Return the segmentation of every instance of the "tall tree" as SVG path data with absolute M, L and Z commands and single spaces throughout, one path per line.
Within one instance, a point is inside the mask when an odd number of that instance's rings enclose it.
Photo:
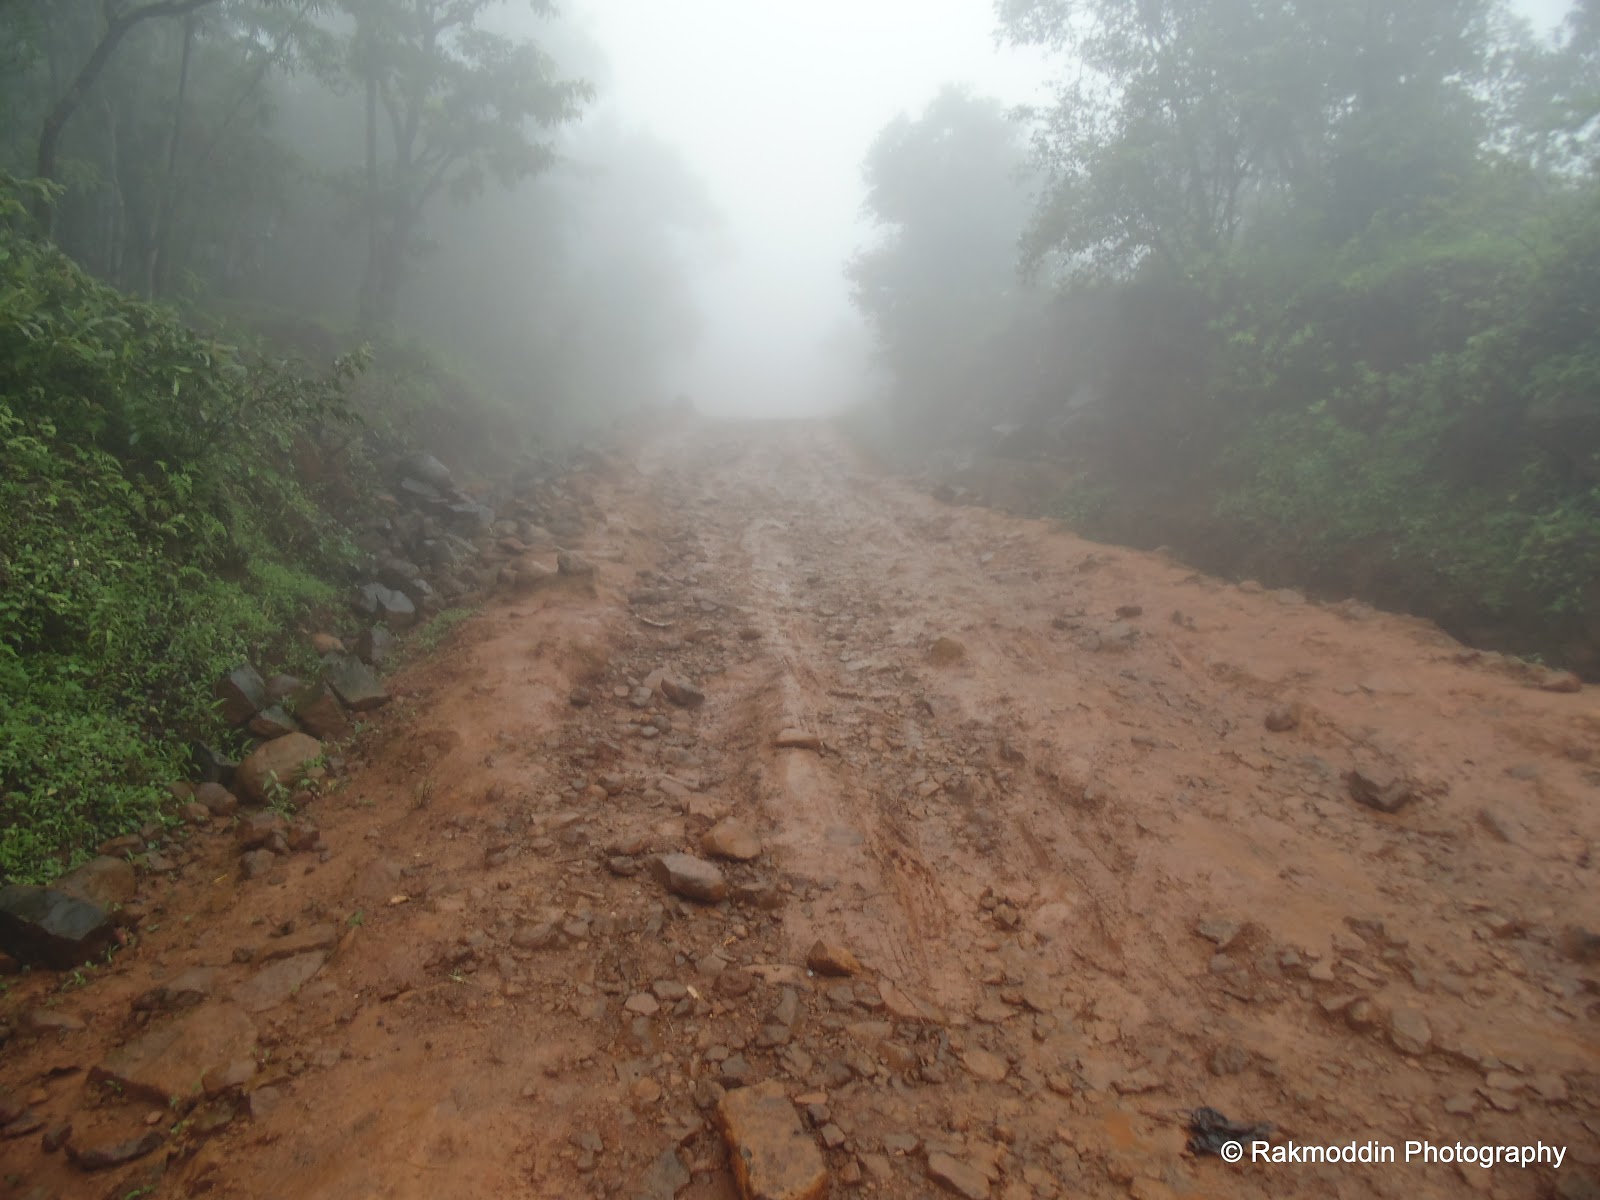
M 366 113 L 363 217 L 368 231 L 368 258 L 362 290 L 361 319 L 365 328 L 380 330 L 392 325 L 407 258 L 419 250 L 419 233 L 427 206 L 442 194 L 459 201 L 473 197 L 493 178 L 506 186 L 546 168 L 553 160 L 552 146 L 535 135 L 574 119 L 591 92 L 584 82 L 556 79 L 553 61 L 534 43 L 515 40 L 481 27 L 480 20 L 498 0 L 344 0 L 355 26 L 350 42 L 350 69 L 363 86 Z M 545 15 L 554 10 L 545 0 L 536 0 L 534 10 Z
M 156 19 L 187 18 L 201 9 L 216 5 L 221 0 L 156 0 L 131 6 L 124 0 L 101 0 L 103 28 L 93 47 L 49 109 L 40 131 L 35 159 L 35 175 L 42 180 L 55 180 L 61 136 L 71 118 L 79 109 L 128 35 L 141 24 Z M 48 233 L 52 220 L 52 207 L 43 202 L 36 210 L 36 216 Z

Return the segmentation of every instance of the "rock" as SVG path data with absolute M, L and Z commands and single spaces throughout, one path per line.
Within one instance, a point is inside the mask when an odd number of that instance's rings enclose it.
M 1142 616 L 1144 611 L 1141 605 L 1135 604 L 1125 604 L 1117 607 L 1114 616 L 1121 620 L 1131 620 Z
M 947 637 L 939 637 L 932 644 L 929 651 L 929 660 L 938 665 L 949 665 L 963 660 L 966 656 L 966 648 L 960 641 Z
M 281 673 L 275 675 L 268 680 L 266 686 L 268 698 L 274 704 L 281 704 L 301 689 L 304 681 L 294 676 Z
M 156 1130 L 150 1130 L 140 1137 L 112 1143 L 101 1143 L 80 1147 L 69 1140 L 65 1147 L 67 1157 L 83 1171 L 94 1171 L 120 1166 L 149 1154 L 161 1146 L 164 1140 L 164 1134 Z
M 692 1176 L 679 1159 L 676 1150 L 670 1147 L 659 1155 L 642 1174 L 632 1195 L 637 1196 L 641 1200 L 672 1200 L 692 1182 Z
M 451 471 L 439 460 L 431 454 L 419 453 L 405 459 L 400 468 L 400 477 L 419 480 L 437 489 L 444 490 L 453 489 L 454 483 Z
M 237 782 L 246 795 L 257 803 L 266 804 L 274 797 L 274 784 L 288 789 L 298 781 L 306 765 L 321 757 L 323 750 L 319 740 L 302 733 L 292 733 L 259 746 L 240 764 L 237 774 Z
M 727 894 L 726 882 L 720 870 L 712 864 L 695 856 L 679 853 L 656 856 L 650 863 L 652 873 L 659 883 L 675 894 L 706 903 L 714 903 L 723 900 Z
M 589 706 L 592 702 L 592 695 L 588 687 L 576 686 L 569 693 L 568 699 L 571 706 L 580 708 Z
M 980 1171 L 944 1153 L 930 1153 L 927 1162 L 928 1176 L 948 1190 L 971 1200 L 986 1200 L 990 1193 L 989 1179 Z
M 370 667 L 357 658 L 347 656 L 333 660 L 326 665 L 326 680 L 339 698 L 351 711 L 364 712 L 381 707 L 389 702 L 390 696 Z
M 0 948 L 22 963 L 43 965 L 67 971 L 99 956 L 115 942 L 115 929 L 105 908 L 58 890 L 11 884 L 0 890 Z
M 762 847 L 759 838 L 736 818 L 727 818 L 719 822 L 706 832 L 702 839 L 702 850 L 711 857 L 742 861 L 753 861 L 761 855 Z
M 1394 1010 L 1390 1017 L 1390 1041 L 1403 1053 L 1414 1056 L 1426 1055 L 1432 1044 L 1432 1033 L 1425 1016 L 1416 1009 L 1401 1007 Z
M 253 736 L 268 741 L 300 730 L 300 725 L 281 707 L 276 704 L 261 711 L 251 718 L 247 724 L 247 729 Z
M 706 697 L 702 691 L 685 680 L 668 674 L 661 679 L 659 687 L 662 694 L 669 702 L 679 707 L 696 708 L 704 704 Z
M 161 1012 L 193 1007 L 210 998 L 219 975 L 218 968 L 195 966 L 146 991 L 133 1001 L 133 1008 L 138 1011 Z
M 236 848 L 240 851 L 247 851 L 267 846 L 276 839 L 287 840 L 288 820 L 280 813 L 271 809 L 249 813 L 239 823 L 235 832 Z
M 1574 694 L 1582 691 L 1583 685 L 1581 678 L 1575 673 L 1570 671 L 1561 671 L 1544 668 L 1536 678 L 1536 685 L 1541 690 L 1554 693 Z
M 591 563 L 574 552 L 562 551 L 557 554 L 557 569 L 559 574 L 571 578 L 593 578 L 596 573 L 596 567 Z
M 219 783 L 226 784 L 232 781 L 238 764 L 208 744 L 201 742 L 192 742 L 190 748 L 190 758 L 198 778 L 205 783 Z
M 860 972 L 862 966 L 850 950 L 838 944 L 818 939 L 808 951 L 806 964 L 809 969 L 819 975 L 834 977 L 850 976 Z
M 356 639 L 355 653 L 360 660 L 376 668 L 381 668 L 392 657 L 398 642 L 389 629 L 379 624 L 365 628 Z
M 90 1073 L 90 1083 L 112 1082 L 124 1093 L 164 1106 L 187 1108 L 197 1098 L 200 1082 L 208 1070 L 254 1056 L 256 1032 L 253 1023 L 238 1006 L 224 1003 L 203 1003 L 200 1007 L 156 1025 L 106 1056 Z
M 973 1048 L 966 1051 L 962 1056 L 963 1063 L 974 1077 L 985 1082 L 996 1083 L 1002 1082 L 1009 1073 L 1009 1065 L 1003 1058 L 980 1048 Z
M 181 806 L 179 812 L 184 821 L 191 825 L 200 825 L 208 823 L 212 816 L 211 811 L 204 805 L 196 801 L 191 801 Z
M 1360 770 L 1351 770 L 1346 773 L 1345 778 L 1350 795 L 1357 802 L 1381 812 L 1389 814 L 1397 813 L 1415 799 L 1411 786 L 1402 778 L 1387 780 L 1372 776 Z
M 240 875 L 246 881 L 263 877 L 273 870 L 277 864 L 277 858 L 270 849 L 258 849 L 247 852 L 240 857 Z
M 1292 703 L 1273 708 L 1266 715 L 1264 722 L 1266 728 L 1272 732 L 1289 732 L 1300 725 L 1302 709 L 1298 703 Z
M 787 728 L 779 732 L 774 742 L 775 748 L 786 749 L 800 749 L 816 751 L 821 751 L 821 740 L 818 735 L 794 728 Z
M 199 785 L 195 793 L 196 801 L 205 806 L 212 816 L 227 817 L 237 810 L 239 801 L 235 795 L 219 783 L 212 782 Z
M 207 1070 L 202 1077 L 202 1091 L 209 1097 L 243 1089 L 255 1076 L 257 1070 L 255 1060 L 248 1058 L 240 1058 Z
M 275 961 L 238 986 L 233 993 L 232 999 L 247 1012 L 254 1014 L 264 1012 L 283 1004 L 297 994 L 301 986 L 310 980 L 326 962 L 327 955 L 320 951 L 301 954 Z
M 137 876 L 134 867 L 125 859 L 106 856 L 101 856 L 89 860 L 61 877 L 53 885 L 54 889 L 107 910 L 132 902 L 137 892 Z
M 313 684 L 301 689 L 292 699 L 292 705 L 303 729 L 317 739 L 338 739 L 350 733 L 351 726 L 343 708 L 331 688 L 321 684 Z
M 319 657 L 328 654 L 343 654 L 345 650 L 344 642 L 338 637 L 327 633 L 312 634 L 311 643 L 313 650 Z
M 806 1133 L 782 1084 L 774 1080 L 727 1092 L 717 1104 L 717 1120 L 728 1148 L 737 1186 L 743 1200 L 817 1200 L 823 1195 L 829 1181 L 820 1150 Z
M 219 702 L 219 712 L 224 722 L 235 727 L 242 726 L 269 703 L 265 682 L 252 665 L 244 664 L 231 671 L 215 684 L 213 691 Z
M 360 588 L 355 606 L 362 614 L 374 617 L 392 630 L 403 630 L 414 624 L 417 617 L 416 609 L 412 601 L 402 593 L 373 582 L 364 585 Z

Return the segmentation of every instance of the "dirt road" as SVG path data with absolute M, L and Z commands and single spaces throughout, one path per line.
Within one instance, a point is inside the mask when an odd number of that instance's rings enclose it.
M 347 785 L 314 806 L 330 854 L 242 883 L 228 835 L 203 839 L 157 899 L 138 946 L 83 989 L 22 980 L 7 1006 L 79 1017 L 87 1027 L 11 1041 L 0 1082 L 31 1099 L 46 1128 L 70 1119 L 78 1142 L 166 1133 L 162 1152 L 87 1175 L 29 1136 L 0 1144 L 9 1195 L 122 1195 L 148 1181 L 160 1194 L 238 1197 L 733 1197 L 738 1193 L 713 1113 L 725 1090 L 778 1080 L 826 1166 L 828 1196 L 1583 1196 L 1600 1170 L 1600 950 L 1581 931 L 1600 929 L 1600 711 L 1592 690 L 1564 695 L 1413 620 L 1215 581 L 1159 557 L 1086 543 L 1041 524 L 939 503 L 861 462 L 820 425 L 723 425 L 663 434 L 570 484 L 592 520 L 578 551 L 599 568 L 598 585 L 497 596 L 430 661 L 393 681 L 400 698 L 353 750 Z M 1561 1169 L 1440 1165 L 1232 1165 L 1185 1151 L 1187 1113 L 1200 1106 L 1273 1127 L 1279 1142 L 1562 1146 Z M 256 1064 L 242 1099 L 156 1106 L 93 1081 L 115 1045 L 163 1029 L 190 1070 L 243 1053 Z M 652 854 L 702 851 L 705 831 L 729 815 L 746 828 L 721 831 L 730 899 L 706 905 L 672 895 L 649 867 Z M 140 1017 L 130 1002 L 194 966 L 211 968 L 194 1008 Z M 239 993 L 308 938 L 325 948 L 337 944 L 322 969 L 284 989 Z M 659 667 L 698 687 L 705 703 L 685 708 L 636 690 Z M 828 978 L 805 968 L 818 938 L 854 953 L 860 973 Z M 1353 800 L 1348 771 L 1366 774 L 1404 808 L 1390 815 Z M 784 730 L 815 734 L 821 748 L 779 748 Z

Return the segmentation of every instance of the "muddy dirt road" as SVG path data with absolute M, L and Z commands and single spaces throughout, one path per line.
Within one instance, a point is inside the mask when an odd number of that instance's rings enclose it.
M 780 1118 L 741 1130 L 756 1168 L 781 1151 L 801 1193 L 820 1163 L 829 1197 L 1588 1196 L 1600 1169 L 1600 947 L 1582 931 L 1600 929 L 1600 706 L 1410 620 L 1207 579 L 1162 558 L 1087 543 L 1038 523 L 942 504 L 864 465 L 824 426 L 727 426 L 663 433 L 570 483 L 590 522 L 575 550 L 598 567 L 598 583 L 497 595 L 429 661 L 392 681 L 399 699 L 351 751 L 347 784 L 314 807 L 330 853 L 242 883 L 227 833 L 204 838 L 156 899 L 138 947 L 82 989 L 25 979 L 7 997 L 8 1010 L 65 1014 L 86 1026 L 12 1039 L 0 1081 L 81 1145 L 161 1133 L 161 1148 L 124 1166 L 88 1174 L 29 1135 L 0 1144 L 8 1196 L 195 1195 L 260 1198 L 721 1197 L 739 1194 L 716 1114 L 724 1096 L 774 1080 Z M 1187 1112 L 1201 1106 L 1274 1127 L 1279 1142 L 1561 1146 L 1561 1167 L 1250 1165 L 1185 1152 Z M 207 1077 L 217 1098 L 160 1103 L 104 1079 L 103 1061 L 154 1033 L 169 1075 Z M 705 849 L 712 828 L 728 899 L 709 905 L 671 894 L 652 856 Z M 131 1002 L 188 971 L 196 1004 L 141 1016 Z M 819 938 L 860 960 L 853 976 L 807 970 Z M 1369 778 L 1392 814 L 1353 800 L 1351 770 Z

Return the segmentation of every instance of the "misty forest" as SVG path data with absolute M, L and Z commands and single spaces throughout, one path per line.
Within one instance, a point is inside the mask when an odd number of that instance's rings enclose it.
M 903 0 L 809 6 L 525 0 L 0 0 L 0 1200 L 84 1195 L 788 1197 L 1323 1196 L 1600 1196 L 1600 714 L 1586 685 L 1600 676 L 1600 1 L 1535 10 L 1534 0 Z M 1289 1168 L 1271 1150 L 1360 1143 L 1372 1154 Z

